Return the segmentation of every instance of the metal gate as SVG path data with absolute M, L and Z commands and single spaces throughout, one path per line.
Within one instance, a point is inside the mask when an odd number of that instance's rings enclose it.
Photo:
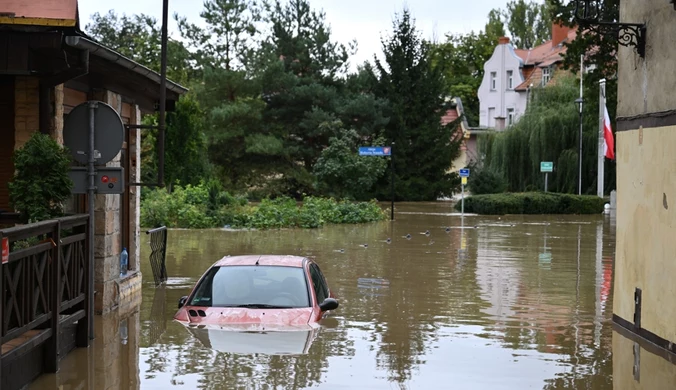
M 145 233 L 150 235 L 150 242 L 151 252 L 149 257 L 156 287 L 167 281 L 166 260 L 167 230 L 166 226 L 159 227 L 149 230 Z

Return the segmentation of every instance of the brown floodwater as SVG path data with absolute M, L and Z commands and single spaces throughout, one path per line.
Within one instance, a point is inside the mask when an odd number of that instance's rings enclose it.
M 144 283 L 140 300 L 116 313 L 96 318 L 96 338 L 91 348 L 75 350 L 62 361 L 60 373 L 40 377 L 29 389 L 269 389 L 323 388 L 328 389 L 663 389 L 676 388 L 676 366 L 612 327 L 612 285 L 615 237 L 614 215 L 574 216 L 458 216 L 448 203 L 397 204 L 396 220 L 370 224 L 329 226 L 313 230 L 291 229 L 266 231 L 170 230 L 167 265 L 170 277 L 166 286 L 154 288 L 147 240 L 142 245 Z M 195 282 L 213 262 L 225 255 L 266 253 L 309 256 L 319 263 L 341 305 L 316 331 L 287 334 L 263 334 L 216 331 L 192 332 L 172 320 L 180 296 L 187 295 Z

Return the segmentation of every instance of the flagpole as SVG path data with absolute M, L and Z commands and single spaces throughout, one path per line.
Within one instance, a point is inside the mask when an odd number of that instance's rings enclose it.
M 599 124 L 598 147 L 598 156 L 597 154 L 598 162 L 597 189 L 597 195 L 603 199 L 604 193 L 604 160 L 605 156 L 604 149 L 604 123 L 606 103 L 606 79 L 602 79 L 598 82 L 600 83 L 599 94 Z

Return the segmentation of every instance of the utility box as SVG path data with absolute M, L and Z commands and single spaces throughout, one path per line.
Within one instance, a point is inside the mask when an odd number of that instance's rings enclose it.
M 95 167 L 96 174 L 95 183 L 96 188 L 95 193 L 100 194 L 121 194 L 125 192 L 124 171 L 123 167 Z M 75 194 L 86 194 L 89 186 L 87 167 L 71 167 L 69 175 L 74 184 L 72 191 Z

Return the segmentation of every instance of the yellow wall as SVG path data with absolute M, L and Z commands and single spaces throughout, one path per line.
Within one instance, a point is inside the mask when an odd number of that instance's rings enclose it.
M 676 307 L 673 303 L 676 292 L 676 283 L 672 280 L 676 274 L 676 156 L 672 149 L 676 143 L 676 126 L 617 132 L 617 229 L 614 295 L 613 313 L 633 323 L 634 308 L 633 295 L 636 287 L 642 289 L 641 327 L 667 340 L 676 341 Z

